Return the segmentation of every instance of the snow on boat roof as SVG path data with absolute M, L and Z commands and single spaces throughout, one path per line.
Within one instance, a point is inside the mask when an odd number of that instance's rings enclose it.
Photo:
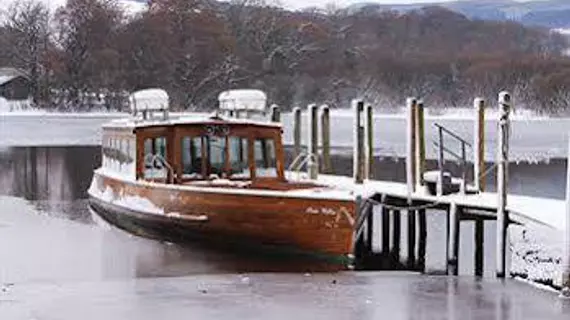
M 218 98 L 220 105 L 220 109 L 225 110 L 241 110 L 260 111 L 264 111 L 266 107 L 267 96 L 264 92 L 260 90 L 250 89 L 237 89 L 233 90 L 228 90 L 223 92 L 219 94 Z
M 205 115 L 182 115 L 176 118 L 160 119 L 150 119 L 144 120 L 132 117 L 113 120 L 103 125 L 102 128 L 126 129 L 141 128 L 155 126 L 191 125 L 205 123 L 209 123 L 219 121 L 231 124 L 236 124 L 260 126 L 269 127 L 280 128 L 282 127 L 281 123 L 248 119 L 244 118 L 236 118 L 216 116 L 216 117 Z
M 150 110 L 163 110 L 168 109 L 169 105 L 169 97 L 166 91 L 162 89 L 154 88 L 136 91 L 129 96 L 129 100 L 131 108 L 131 110 L 135 111 Z

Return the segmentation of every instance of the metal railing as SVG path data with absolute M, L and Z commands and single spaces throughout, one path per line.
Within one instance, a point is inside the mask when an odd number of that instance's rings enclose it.
M 151 153 L 145 155 L 144 160 L 144 169 L 146 172 L 148 166 L 150 165 L 152 171 L 165 169 L 167 170 L 167 174 L 165 178 L 166 182 L 170 184 L 174 184 L 174 171 L 172 167 L 165 158 L 158 154 L 149 154 Z M 159 164 L 157 167 L 157 163 Z
M 463 195 L 466 191 L 467 177 L 467 147 L 473 148 L 471 144 L 455 133 L 439 124 L 435 123 L 434 125 L 438 130 L 438 140 L 434 142 L 435 147 L 438 148 L 438 165 L 439 175 L 437 183 L 437 195 L 443 195 L 443 185 L 445 158 L 445 153 L 450 155 L 460 162 L 461 172 L 461 180 L 460 191 Z M 461 147 L 460 154 L 451 150 L 445 146 L 445 135 L 446 135 L 460 143 Z
M 299 173 L 303 166 L 304 166 L 310 161 L 316 162 L 318 160 L 316 155 L 312 153 L 302 152 L 297 155 L 289 166 L 287 170 L 287 171 L 291 171 L 295 172 L 297 176 L 297 180 L 299 180 Z

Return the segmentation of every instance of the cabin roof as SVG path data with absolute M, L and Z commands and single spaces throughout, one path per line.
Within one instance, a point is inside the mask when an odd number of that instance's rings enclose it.
M 216 122 L 220 122 L 228 124 L 251 125 L 254 126 L 272 128 L 280 128 L 282 127 L 280 123 L 250 119 L 235 118 L 216 116 L 199 116 L 195 115 L 185 116 L 183 115 L 178 117 L 174 117 L 167 119 L 150 119 L 146 120 L 131 118 L 115 119 L 103 125 L 103 128 L 114 129 L 132 129 L 148 127 L 184 125 L 196 125 Z

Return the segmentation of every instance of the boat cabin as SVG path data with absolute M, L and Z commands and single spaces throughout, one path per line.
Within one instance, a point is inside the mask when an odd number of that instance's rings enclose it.
M 132 118 L 114 121 L 104 126 L 102 146 L 103 158 L 102 167 L 125 178 L 172 184 L 198 184 L 202 185 L 237 184 L 245 182 L 278 184 L 285 181 L 284 170 L 284 156 L 281 124 L 264 121 L 266 98 L 264 92 L 253 90 L 240 90 L 226 91 L 220 95 L 220 111 L 210 116 L 190 116 L 170 117 L 168 110 L 168 96 L 162 89 L 149 89 L 134 93 L 131 98 Z

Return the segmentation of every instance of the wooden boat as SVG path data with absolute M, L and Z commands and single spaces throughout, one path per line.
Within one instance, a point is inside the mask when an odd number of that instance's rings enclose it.
M 265 106 L 265 95 L 261 91 L 243 90 L 231 91 L 220 94 L 220 109 L 223 113 L 210 116 L 183 116 L 173 117 L 168 114 L 168 96 L 161 89 L 149 89 L 134 93 L 131 97 L 132 114 L 129 118 L 115 120 L 103 126 L 102 147 L 103 159 L 101 167 L 95 170 L 89 191 L 91 208 L 102 218 L 111 224 L 138 235 L 172 239 L 204 239 L 208 241 L 274 249 L 308 255 L 346 264 L 351 262 L 355 202 L 352 193 L 304 179 L 296 179 L 285 171 L 285 160 L 281 124 L 262 120 Z

